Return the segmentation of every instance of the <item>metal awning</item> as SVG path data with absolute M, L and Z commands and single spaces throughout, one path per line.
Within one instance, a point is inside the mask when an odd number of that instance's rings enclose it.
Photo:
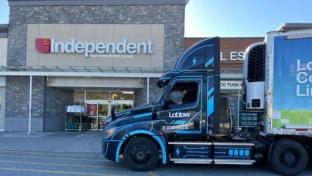
M 98 67 L 90 66 L 0 66 L 0 76 L 44 76 L 67 77 L 121 77 L 128 78 L 126 77 L 133 78 L 160 78 L 163 73 L 169 71 L 169 69 L 165 69 L 161 67 L 106 67 L 96 66 Z M 242 79 L 242 73 L 237 72 L 231 73 L 225 72 L 220 74 L 221 79 Z
M 149 68 L 135 67 L 103 67 L 97 66 L 99 67 L 89 66 L 49 66 L 1 66 L 0 71 L 0 76 L 44 76 L 67 77 L 121 77 L 144 78 L 159 78 L 163 72 L 167 71 L 162 68 L 156 67 Z

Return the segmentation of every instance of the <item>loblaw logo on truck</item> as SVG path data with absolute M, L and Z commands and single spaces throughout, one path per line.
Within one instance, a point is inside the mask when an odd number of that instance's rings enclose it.
M 174 118 L 186 117 L 190 117 L 190 112 L 186 113 L 180 112 L 175 112 L 173 113 L 169 112 L 169 117 Z

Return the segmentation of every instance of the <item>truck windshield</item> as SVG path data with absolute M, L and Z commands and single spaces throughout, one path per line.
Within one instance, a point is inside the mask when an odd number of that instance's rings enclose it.
M 158 93 L 155 97 L 153 101 L 152 102 L 153 104 L 157 104 L 161 103 L 163 95 L 164 88 L 161 88 Z

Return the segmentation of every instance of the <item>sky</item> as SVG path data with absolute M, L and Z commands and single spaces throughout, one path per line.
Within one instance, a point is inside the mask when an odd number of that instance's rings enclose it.
M 189 0 L 189 1 L 186 7 L 185 22 L 185 37 L 211 37 L 215 36 L 226 37 L 257 37 L 264 36 L 266 32 L 271 31 L 276 29 L 285 22 L 299 22 L 312 23 L 312 14 L 311 10 L 312 6 L 312 0 Z M 9 12 L 7 2 L 6 0 L 0 0 L 0 24 L 8 23 L 8 14 Z
M 286 22 L 308 22 L 312 23 L 312 0 L 190 0 L 186 7 L 185 30 L 185 36 L 198 37 L 202 36 L 207 37 L 219 36 L 224 37 L 243 37 L 264 36 L 266 32 L 274 30 Z
M 7 0 L 0 0 L 0 24 L 7 24 L 9 20 L 8 21 L 9 15 L 9 10 Z

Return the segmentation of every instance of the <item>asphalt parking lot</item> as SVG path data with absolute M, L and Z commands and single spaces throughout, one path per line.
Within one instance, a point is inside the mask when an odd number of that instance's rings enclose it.
M 246 166 L 217 166 L 195 165 L 174 165 L 164 166 L 160 165 L 155 170 L 148 172 L 135 172 L 125 169 L 122 165 L 116 164 L 102 157 L 100 150 L 100 132 L 85 132 L 81 133 L 67 132 L 57 132 L 55 133 L 38 133 L 30 135 L 22 133 L 0 133 L 0 176 L 58 176 L 105 176 L 148 175 L 152 176 L 159 175 L 183 175 L 187 176 L 204 175 L 240 175 L 248 173 L 250 175 L 274 175 L 268 166 L 254 166 L 250 167 Z M 301 175 L 312 175 L 311 167 Z

